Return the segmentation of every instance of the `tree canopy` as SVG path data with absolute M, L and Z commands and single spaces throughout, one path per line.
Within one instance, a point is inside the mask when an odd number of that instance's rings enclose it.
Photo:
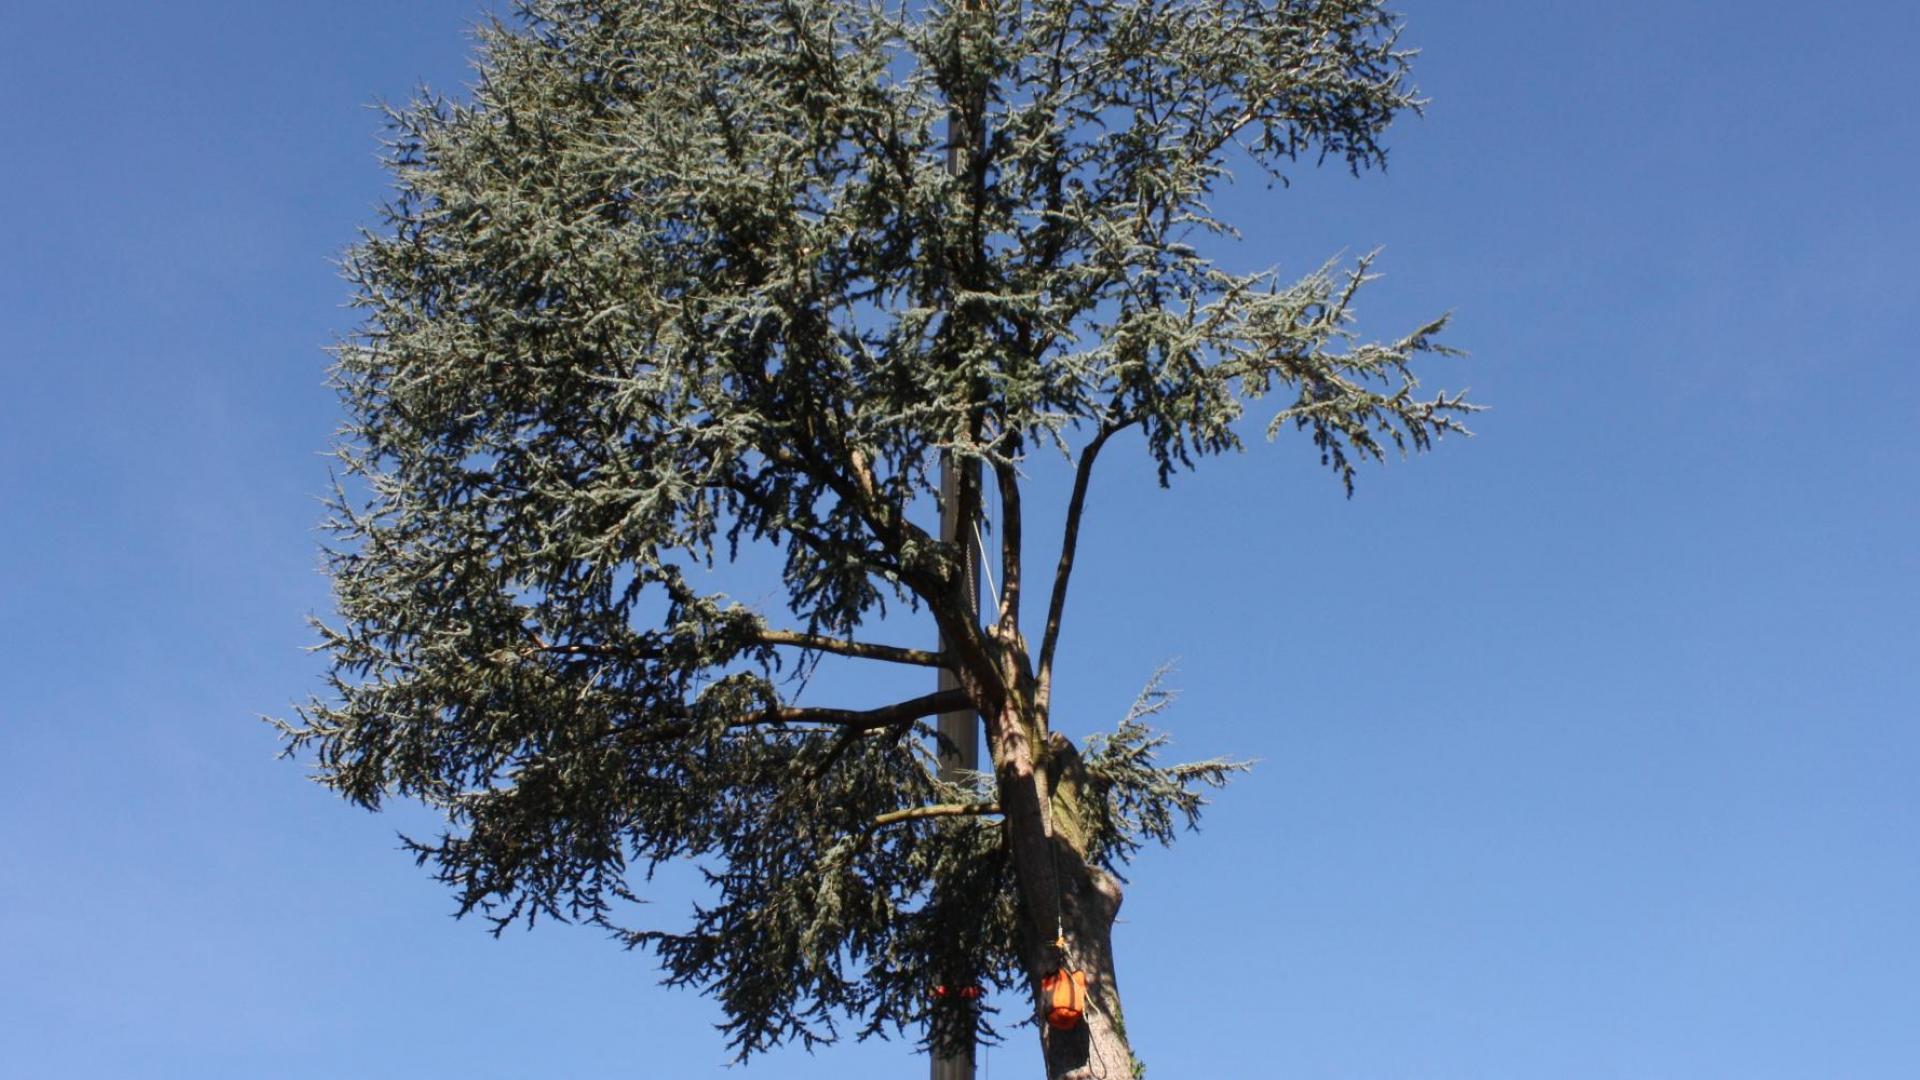
M 1298 430 L 1349 491 L 1363 461 L 1429 445 L 1471 408 L 1460 396 L 1419 394 L 1412 363 L 1440 346 L 1441 318 L 1382 342 L 1355 337 L 1351 312 L 1368 260 L 1292 279 L 1223 270 L 1206 251 L 1233 233 L 1206 203 L 1234 166 L 1271 173 L 1327 159 L 1359 172 L 1384 164 L 1383 130 L 1418 104 L 1394 17 L 1370 0 L 1012 0 L 911 4 L 856 0 L 532 0 L 482 31 L 478 78 L 467 101 L 428 96 L 388 111 L 394 200 L 345 261 L 365 323 L 337 352 L 335 378 L 347 412 L 328 561 L 339 612 L 322 630 L 331 684 L 284 727 L 290 748 L 313 755 L 322 781 L 365 807 L 403 796 L 444 811 L 448 829 L 414 850 L 471 911 L 505 924 L 545 916 L 603 924 L 657 953 L 669 981 L 712 991 L 738 1052 L 934 1024 L 958 1039 L 989 1018 L 929 999 L 934 977 L 1029 993 L 1057 928 L 1097 972 L 1095 1002 L 1125 1047 L 1105 933 L 1119 895 L 1111 873 L 1145 840 L 1167 841 L 1231 764 L 1162 765 L 1146 717 L 1164 701 L 1157 687 L 1115 732 L 1077 747 L 1048 725 L 1051 682 L 1083 507 L 1102 448 L 1140 445 L 1163 485 L 1209 456 L 1240 448 L 1248 403 L 1268 398 L 1267 435 Z M 812 702 L 804 675 L 822 659 L 948 670 L 957 686 L 899 702 Z M 708 893 L 685 924 L 632 926 L 648 875 L 670 861 L 700 867 Z M 991 768 L 977 777 L 941 777 L 928 718 L 957 708 L 983 716 Z M 1023 521 L 1038 510 L 1064 525 L 1032 648 L 1023 621 Z M 976 617 L 964 601 L 967 550 L 932 526 L 943 459 L 960 469 L 943 509 L 987 545 L 996 590 Z M 752 547 L 778 553 L 785 589 L 755 605 L 711 588 L 712 571 Z M 1058 507 L 1022 503 L 1025 463 L 1057 452 L 1073 464 L 1072 494 Z M 939 645 L 868 640 L 915 625 L 938 630 Z

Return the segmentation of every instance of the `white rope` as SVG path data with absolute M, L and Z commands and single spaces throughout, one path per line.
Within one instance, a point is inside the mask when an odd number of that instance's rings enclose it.
M 999 591 L 994 582 L 986 557 L 986 546 L 979 522 L 975 521 L 973 525 L 976 544 L 976 556 L 978 560 L 979 570 L 986 580 L 988 595 L 994 599 L 993 607 L 997 612 L 999 605 Z

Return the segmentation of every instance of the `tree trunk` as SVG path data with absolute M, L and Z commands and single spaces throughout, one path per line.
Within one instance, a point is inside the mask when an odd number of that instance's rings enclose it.
M 1036 1007 L 1042 1016 L 1040 1031 L 1048 1080 L 1130 1080 L 1135 1074 L 1135 1061 L 1126 1036 L 1111 942 L 1111 928 L 1121 903 L 1121 891 L 1111 875 L 1085 865 L 1062 837 L 1055 837 L 1055 847 L 1062 862 L 1073 860 L 1072 867 L 1063 866 L 1061 876 L 1066 887 L 1059 928 L 1070 944 L 1064 959 L 1055 948 L 1052 933 L 1029 947 L 1029 974 L 1034 979 Z M 1086 1001 L 1081 1022 L 1065 1031 L 1053 1028 L 1044 1019 L 1050 995 L 1040 989 L 1040 980 L 1062 968 L 1083 971 L 1087 978 Z
M 1117 880 L 1086 860 L 1088 845 L 1080 799 L 1087 793 L 1078 751 L 1060 735 L 1041 736 L 1042 726 L 1016 702 L 1005 702 L 990 718 L 988 733 L 1001 802 L 1006 818 L 1023 912 L 1023 958 L 1032 987 L 1048 1080 L 1131 1080 L 1137 1068 L 1126 1037 L 1113 957 L 1111 930 L 1123 899 Z M 1063 970 L 1086 973 L 1087 998 L 1080 1022 L 1066 1030 L 1054 1029 L 1045 1018 L 1050 998 L 1041 981 Z M 1061 937 L 1067 942 L 1064 952 L 1056 945 Z

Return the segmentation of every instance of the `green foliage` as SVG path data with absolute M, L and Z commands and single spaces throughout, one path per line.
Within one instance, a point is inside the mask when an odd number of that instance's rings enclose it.
M 1088 857 L 1114 873 L 1149 841 L 1171 846 L 1179 823 L 1195 829 L 1204 803 L 1202 789 L 1224 787 L 1235 774 L 1251 768 L 1249 763 L 1219 758 L 1168 766 L 1157 764 L 1156 757 L 1169 738 L 1146 723 L 1147 719 L 1164 711 L 1173 701 L 1173 693 L 1164 687 L 1165 667 L 1154 675 L 1113 734 L 1095 734 L 1087 740 L 1084 758 L 1094 797 L 1088 801 L 1093 817 Z
M 938 780 L 926 718 L 968 703 L 950 693 L 860 710 L 799 704 L 800 674 L 823 655 L 931 667 L 963 660 L 851 640 L 884 613 L 932 612 L 978 663 L 1019 645 L 1017 601 L 992 642 L 951 614 L 963 553 L 921 523 L 942 454 L 1018 487 L 1018 465 L 1035 449 L 1137 428 L 1163 483 L 1204 456 L 1236 448 L 1246 401 L 1276 394 L 1273 428 L 1300 427 L 1349 488 L 1355 462 L 1456 430 L 1460 397 L 1417 397 L 1410 361 L 1437 346 L 1440 319 L 1384 344 L 1350 338 L 1351 304 L 1367 264 L 1289 282 L 1222 271 L 1195 245 L 1231 231 L 1204 201 L 1236 159 L 1276 173 L 1303 156 L 1367 170 L 1384 162 L 1379 136 L 1396 114 L 1417 107 L 1393 21 L 1373 0 L 1062 0 L 889 6 L 867 0 L 529 0 L 514 25 L 489 26 L 470 102 L 427 99 L 389 111 L 395 200 L 346 260 L 364 328 L 339 348 L 335 378 L 347 410 L 329 561 L 339 620 L 322 631 L 331 685 L 283 729 L 328 785 L 370 809 L 397 795 L 443 810 L 448 831 L 413 848 L 469 911 L 505 924 L 544 916 L 620 927 L 620 907 L 670 860 L 703 867 L 711 896 L 684 931 L 619 931 L 658 954 L 670 980 L 714 993 L 738 1051 L 833 1038 L 843 1016 L 864 1036 L 923 1024 L 935 979 L 1019 986 L 1007 828 L 980 807 L 996 794 Z M 1099 801 L 1096 860 L 1111 867 L 1198 810 L 1197 788 L 1223 782 L 1233 765 L 1157 766 L 1158 740 L 1135 715 L 1087 754 Z M 778 554 L 784 591 L 751 609 L 703 585 L 709 570 L 755 545 Z M 958 505 L 963 537 L 987 526 L 977 496 Z M 881 821 L 929 805 L 961 812 Z

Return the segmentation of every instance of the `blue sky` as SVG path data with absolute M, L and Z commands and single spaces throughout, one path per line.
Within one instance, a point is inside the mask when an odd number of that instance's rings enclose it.
M 1117 940 L 1131 1028 L 1152 1075 L 1362 1078 L 1902 1078 L 1920 1075 L 1920 733 L 1918 729 L 1920 378 L 1914 371 L 1920 145 L 1903 50 L 1920 32 L 1916 8 L 1898 4 L 1406 2 L 1430 115 L 1395 128 L 1389 174 L 1306 173 L 1284 192 L 1248 185 L 1218 204 L 1247 228 L 1228 261 L 1306 271 L 1333 254 L 1385 248 L 1362 327 L 1385 336 L 1448 308 L 1469 358 L 1430 367 L 1432 385 L 1474 388 L 1478 436 L 1371 472 L 1349 502 L 1296 438 L 1218 462 L 1160 492 L 1141 454 L 1113 454 L 1096 490 L 1057 692 L 1063 728 L 1108 727 L 1154 667 L 1178 656 L 1177 750 L 1259 758 L 1192 837 L 1138 865 Z M 708 1001 L 653 986 L 651 963 L 574 927 L 488 937 L 394 847 L 418 812 L 368 816 L 305 782 L 262 723 L 317 685 L 304 617 L 328 604 L 315 564 L 324 449 L 337 419 L 321 348 L 352 325 L 331 263 L 383 196 L 370 101 L 461 84 L 477 0 L 137 4 L 102 2 L 21 7 L 0 43 L 0 361 L 4 718 L 0 728 L 0 1074 L 25 1077 L 717 1077 L 727 1060 Z M 746 1075 L 890 1078 L 925 1074 L 898 1042 L 769 1056 Z M 988 1074 L 1031 1075 L 1034 1052 L 1022 1040 L 991 1053 Z

